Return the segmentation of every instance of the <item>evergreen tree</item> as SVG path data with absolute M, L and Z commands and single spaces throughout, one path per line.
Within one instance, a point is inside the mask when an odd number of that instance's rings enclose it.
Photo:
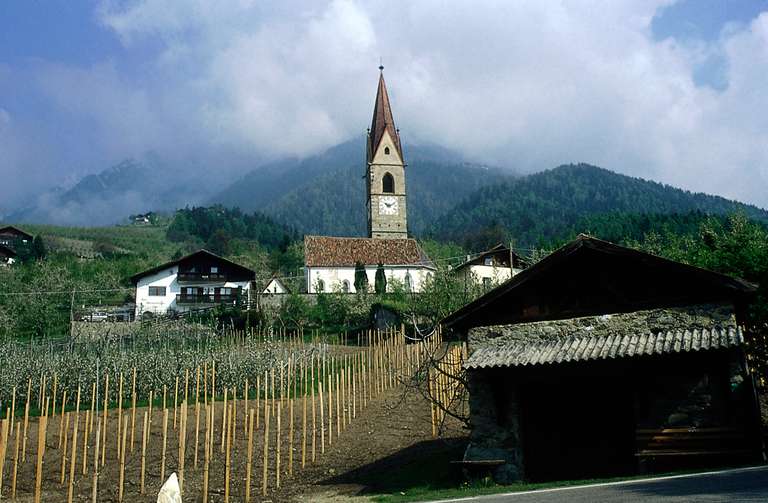
M 379 263 L 376 271 L 375 278 L 375 292 L 378 294 L 382 294 L 386 293 L 387 282 L 383 265 L 382 263 Z
M 40 235 L 36 235 L 33 240 L 32 247 L 32 256 L 37 260 L 41 260 L 45 258 L 47 254 L 46 248 L 42 238 Z
M 358 261 L 355 266 L 355 274 L 354 283 L 355 291 L 359 293 L 367 293 L 368 289 L 368 279 L 367 274 L 365 269 L 365 265 Z

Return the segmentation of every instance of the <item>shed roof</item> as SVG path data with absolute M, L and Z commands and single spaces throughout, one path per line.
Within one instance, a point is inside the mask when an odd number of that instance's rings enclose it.
M 509 258 L 512 257 L 513 262 L 512 267 L 521 269 L 525 267 L 525 260 L 507 246 L 502 243 L 499 243 L 487 250 L 471 256 L 468 255 L 468 259 L 454 268 L 455 272 L 474 265 L 483 265 L 485 257 L 500 257 L 503 263 L 508 265 L 510 261 Z
M 391 266 L 419 266 L 433 268 L 433 264 L 415 239 L 404 239 L 357 238 L 343 237 L 305 236 L 304 240 L 305 254 L 305 262 L 307 267 L 352 267 L 359 263 L 366 265 L 374 265 L 381 264 Z
M 744 343 L 743 334 L 736 321 L 732 306 L 720 305 L 701 305 L 682 308 L 658 309 L 618 314 L 473 329 L 470 333 L 482 332 L 484 337 L 489 337 L 472 353 L 465 366 L 471 369 L 549 364 L 687 352 L 734 347 Z
M 444 326 L 461 330 L 465 330 L 473 327 L 569 318 L 619 312 L 629 312 L 645 309 L 729 301 L 736 302 L 755 292 L 758 286 L 747 281 L 611 243 L 581 234 L 577 239 L 567 244 L 499 286 L 443 319 Z

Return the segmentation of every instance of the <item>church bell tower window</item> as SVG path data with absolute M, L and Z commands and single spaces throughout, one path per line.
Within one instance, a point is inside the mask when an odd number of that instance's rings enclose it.
M 394 177 L 390 173 L 386 173 L 383 178 L 382 183 L 382 191 L 385 193 L 395 193 L 394 182 Z

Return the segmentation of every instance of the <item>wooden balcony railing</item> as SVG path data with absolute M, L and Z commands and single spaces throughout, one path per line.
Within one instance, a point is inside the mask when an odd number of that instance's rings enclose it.
M 217 295 L 213 294 L 193 295 L 188 295 L 176 294 L 176 304 L 221 304 L 234 303 L 239 299 L 239 295 L 233 294 L 226 295 L 224 294 Z
M 177 276 L 177 281 L 187 283 L 201 283 L 222 282 L 226 282 L 226 275 L 219 273 L 180 272 Z

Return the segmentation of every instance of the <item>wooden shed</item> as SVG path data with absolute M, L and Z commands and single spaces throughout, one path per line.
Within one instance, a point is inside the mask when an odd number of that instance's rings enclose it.
M 756 286 L 747 282 L 585 236 L 580 237 L 447 318 L 444 324 L 467 341 L 470 355 L 466 365 L 470 396 L 471 442 L 465 454 L 465 462 L 490 466 L 499 481 L 570 479 L 632 474 L 637 472 L 733 463 L 762 459 L 758 402 L 744 352 L 743 310 Z

